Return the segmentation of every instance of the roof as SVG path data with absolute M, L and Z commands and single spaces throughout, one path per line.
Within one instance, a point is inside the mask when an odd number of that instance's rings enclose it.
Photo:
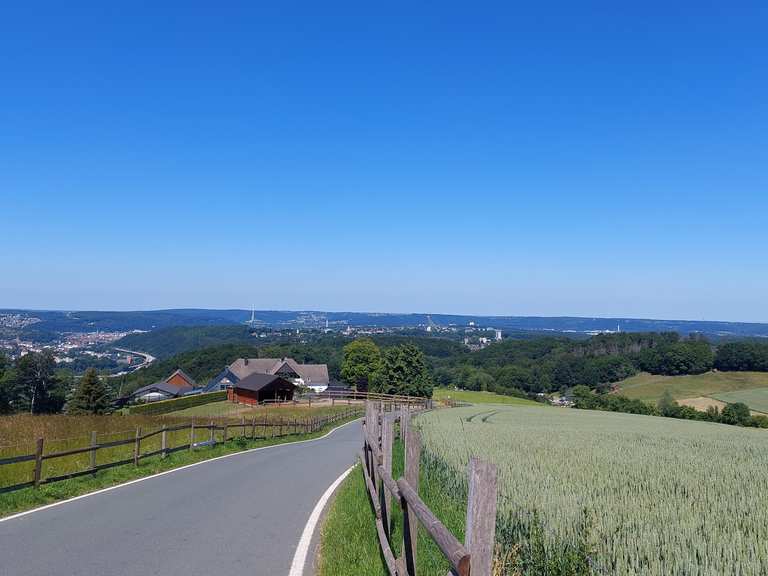
M 137 389 L 130 396 L 137 397 L 155 390 L 168 394 L 172 396 L 181 395 L 192 390 L 192 386 L 185 386 L 179 387 L 168 383 L 164 381 L 160 381 Z
M 295 386 L 291 382 L 279 376 L 267 374 L 253 373 L 233 385 L 234 389 L 243 389 L 256 392 L 266 388 L 271 387 L 277 384 L 284 388 Z
M 329 383 L 328 369 L 326 364 L 299 364 L 292 358 L 241 358 L 236 360 L 227 368 L 241 380 L 254 373 L 267 374 L 273 374 L 279 370 L 284 364 L 288 364 L 307 384 L 320 385 Z
M 194 388 L 197 385 L 195 380 L 180 368 L 176 370 L 164 380 L 166 382 L 170 381 L 174 376 L 178 375 L 182 377 L 186 381 L 189 386 Z
M 130 394 L 125 398 L 134 398 L 150 392 L 154 390 L 164 393 L 171 396 L 177 396 L 188 395 L 192 393 L 197 393 L 198 389 L 195 380 L 182 370 L 178 368 L 169 376 L 163 380 L 152 384 L 141 387 Z M 180 386 L 169 382 L 173 377 L 178 375 L 188 384 L 180 385 Z

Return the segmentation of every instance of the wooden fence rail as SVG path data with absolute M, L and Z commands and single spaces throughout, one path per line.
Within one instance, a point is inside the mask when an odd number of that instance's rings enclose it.
M 298 418 L 270 417 L 265 414 L 263 418 L 253 417 L 249 419 L 242 417 L 239 423 L 225 423 L 218 425 L 212 421 L 208 424 L 202 424 L 192 421 L 186 424 L 170 426 L 163 425 L 160 429 L 144 433 L 137 427 L 134 437 L 125 439 L 100 443 L 96 441 L 96 432 L 92 432 L 88 446 L 55 452 L 45 453 L 45 438 L 37 439 L 35 453 L 0 459 L 0 467 L 27 462 L 34 462 L 31 481 L 0 487 L 0 494 L 33 486 L 37 487 L 54 482 L 92 474 L 98 471 L 129 464 L 139 465 L 141 459 L 159 455 L 163 458 L 172 453 L 182 450 L 191 450 L 199 447 L 212 446 L 236 437 L 251 439 L 268 439 L 300 434 L 310 434 L 321 430 L 328 425 L 352 418 L 361 414 L 361 406 L 353 405 L 342 411 L 328 416 L 312 418 Z M 88 468 L 54 476 L 44 477 L 44 462 L 87 453 L 90 455 Z M 97 464 L 99 450 L 129 445 L 133 445 L 131 457 Z M 168 432 L 179 432 L 189 429 L 189 441 L 176 446 L 169 446 L 168 439 Z M 159 449 L 142 452 L 142 443 L 158 435 L 161 436 Z M 197 440 L 197 434 L 203 430 L 208 430 L 208 439 L 204 441 Z M 220 433 L 219 440 L 216 433 Z
M 377 402 L 366 402 L 365 418 L 363 424 L 363 448 L 360 458 L 364 479 L 374 512 L 376 527 L 384 560 L 390 576 L 417 576 L 417 537 L 419 523 L 436 544 L 451 567 L 449 573 L 460 576 L 491 576 L 493 567 L 497 492 L 497 471 L 495 465 L 472 458 L 469 462 L 469 484 L 465 539 L 463 544 L 445 527 L 418 495 L 421 440 L 418 432 L 410 423 L 414 410 L 408 405 L 386 411 L 384 406 Z M 400 423 L 400 438 L 405 442 L 405 475 L 395 481 L 392 477 L 392 448 L 396 421 Z M 392 549 L 391 506 L 394 500 L 403 511 L 403 539 L 401 557 L 395 557 Z

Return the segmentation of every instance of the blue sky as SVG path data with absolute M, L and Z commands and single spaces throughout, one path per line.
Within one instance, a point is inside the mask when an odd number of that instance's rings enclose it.
M 768 4 L 753 2 L 419 3 L 212 3 L 172 2 L 40 3 L 6 7 L 0 25 L 0 307 L 84 309 L 135 309 L 188 306 L 527 315 L 617 316 L 768 321 L 768 34 Z

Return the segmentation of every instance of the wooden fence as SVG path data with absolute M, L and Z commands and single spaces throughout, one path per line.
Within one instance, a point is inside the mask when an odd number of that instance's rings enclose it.
M 311 406 L 313 401 L 324 400 L 331 400 L 332 404 L 336 402 L 345 402 L 349 404 L 353 401 L 363 402 L 368 401 L 380 401 L 389 404 L 407 404 L 419 407 L 432 407 L 434 401 L 430 398 L 369 392 L 360 392 L 352 390 L 328 390 L 323 392 L 311 392 L 295 398 L 291 400 L 286 400 L 272 399 L 260 401 L 258 405 L 271 405 L 278 406 L 304 404 L 308 404 Z
M 96 431 L 91 433 L 90 442 L 87 446 L 55 452 L 45 453 L 45 438 L 37 439 L 35 453 L 20 455 L 0 459 L 0 471 L 5 466 L 31 462 L 35 463 L 29 481 L 0 487 L 0 494 L 30 487 L 38 487 L 42 485 L 96 473 L 97 471 L 130 464 L 138 466 L 141 459 L 159 455 L 162 459 L 174 452 L 193 449 L 197 447 L 212 446 L 236 437 L 251 439 L 263 439 L 318 432 L 326 426 L 360 415 L 363 408 L 354 405 L 339 413 L 319 418 L 268 418 L 266 414 L 261 419 L 254 417 L 247 420 L 243 416 L 239 423 L 215 423 L 201 424 L 194 421 L 172 426 L 163 425 L 160 429 L 144 433 L 139 426 L 132 438 L 98 443 Z M 48 477 L 44 476 L 44 462 L 84 454 L 89 454 L 89 465 L 84 469 Z M 130 457 L 102 463 L 97 462 L 99 451 L 132 444 L 133 452 L 127 451 L 123 456 L 130 454 Z M 189 430 L 189 435 L 183 435 L 187 442 L 174 446 L 170 445 L 169 438 L 174 432 L 177 438 L 183 430 Z M 142 452 L 142 443 L 159 436 L 160 442 L 156 449 Z M 206 439 L 201 442 L 196 439 L 202 432 Z
M 384 404 L 377 402 L 367 402 L 363 430 L 363 451 L 360 456 L 364 478 L 375 514 L 376 527 L 382 552 L 390 576 L 417 576 L 416 565 L 418 524 L 422 525 L 429 536 L 436 544 L 451 566 L 450 574 L 461 576 L 491 576 L 493 567 L 497 496 L 497 471 L 495 465 L 472 458 L 469 464 L 469 485 L 465 537 L 463 544 L 444 526 L 418 495 L 421 440 L 417 430 L 410 425 L 413 412 L 407 405 L 387 411 Z M 399 433 L 405 444 L 405 475 L 396 481 L 392 477 L 392 448 L 396 421 L 401 423 Z M 392 508 L 393 500 L 403 510 L 403 531 L 402 556 L 395 558 L 392 549 Z

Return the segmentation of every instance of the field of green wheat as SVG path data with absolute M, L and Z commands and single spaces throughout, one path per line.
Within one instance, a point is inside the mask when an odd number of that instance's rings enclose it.
M 546 575 L 674 575 L 699 576 L 768 574 L 768 509 L 763 505 L 768 488 L 768 436 L 766 431 L 648 416 L 563 409 L 477 406 L 426 413 L 418 418 L 429 460 L 454 472 L 455 486 L 445 485 L 446 494 L 462 489 L 469 455 L 478 455 L 499 465 L 499 513 L 496 536 L 508 553 L 507 574 Z

